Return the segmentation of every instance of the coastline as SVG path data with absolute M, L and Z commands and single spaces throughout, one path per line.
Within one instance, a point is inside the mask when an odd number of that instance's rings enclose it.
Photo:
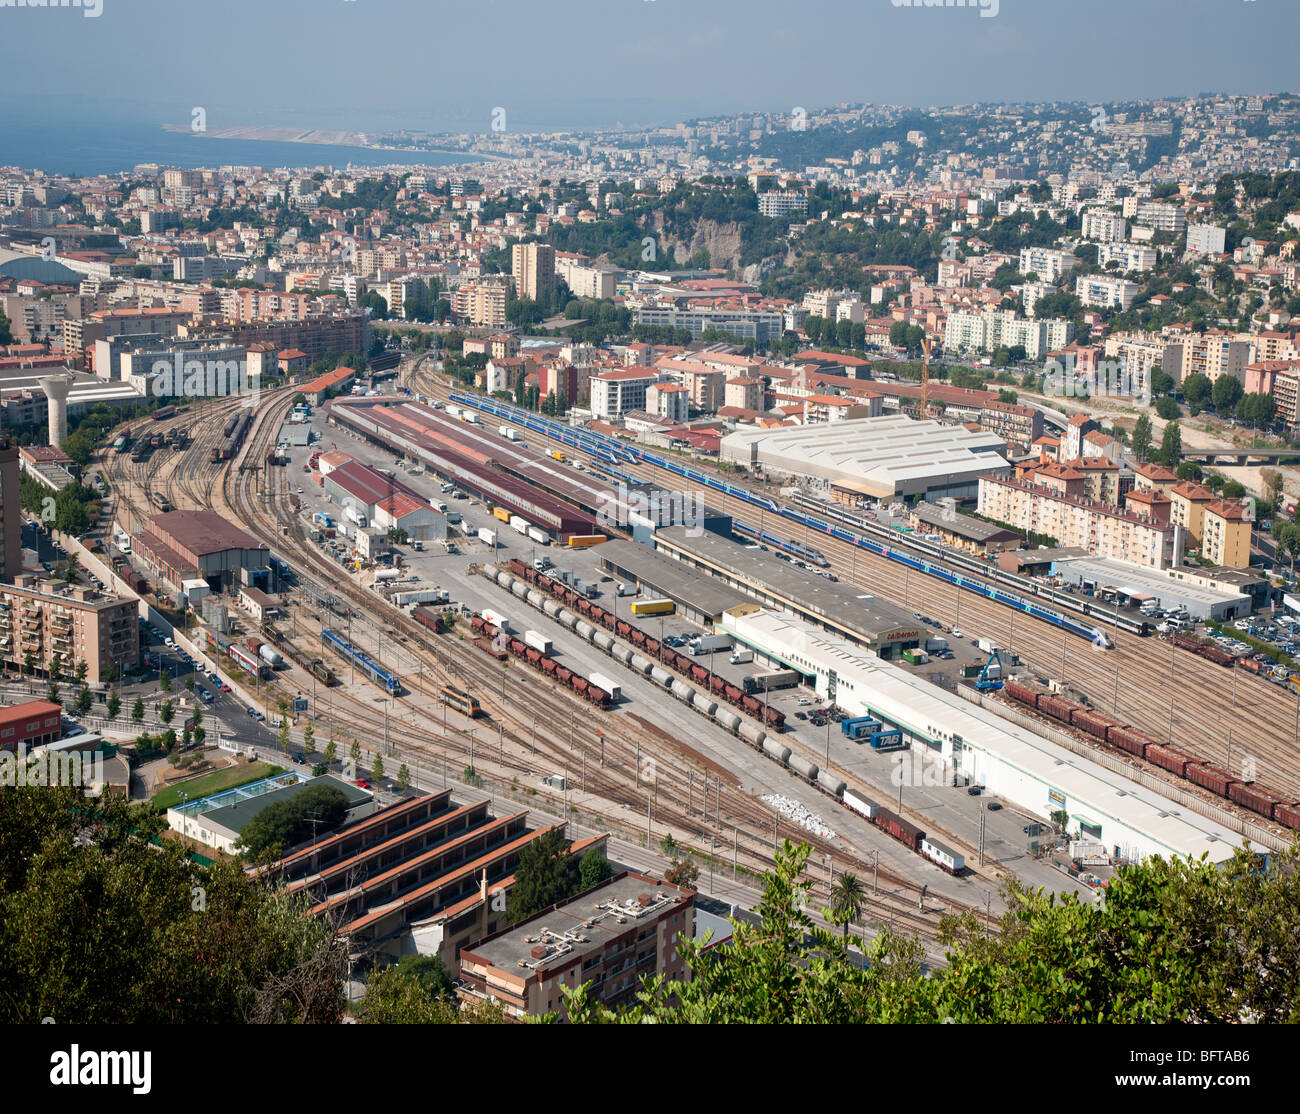
M 223 139 L 253 142 L 276 142 L 320 146 L 352 147 L 373 151 L 391 151 L 405 155 L 439 155 L 487 161 L 509 161 L 508 156 L 492 153 L 450 148 L 398 147 L 368 141 L 363 133 L 332 131 L 313 129 L 302 130 L 276 127 L 231 127 L 192 133 L 190 126 L 179 124 L 163 124 L 162 130 L 175 134 L 193 134 L 196 139 Z

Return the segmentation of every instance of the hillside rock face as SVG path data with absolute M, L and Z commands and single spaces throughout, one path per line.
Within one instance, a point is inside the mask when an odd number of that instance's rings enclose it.
M 710 266 L 714 268 L 738 268 L 743 242 L 743 226 L 735 222 L 720 223 L 710 219 L 703 219 L 697 222 L 689 241 L 678 235 L 667 235 L 664 230 L 664 216 L 662 210 L 655 210 L 646 223 L 646 231 L 658 240 L 657 256 L 660 261 L 667 260 L 676 265 L 683 265 L 694 254 L 702 249 L 709 251 Z

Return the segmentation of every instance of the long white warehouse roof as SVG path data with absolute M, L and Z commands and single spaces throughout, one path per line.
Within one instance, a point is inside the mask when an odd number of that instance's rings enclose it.
M 778 470 L 818 477 L 834 483 L 866 484 L 883 492 L 914 493 L 938 483 L 973 482 L 979 475 L 1010 468 L 1001 453 L 1006 443 L 995 434 L 969 431 L 963 426 L 916 420 L 900 414 L 791 427 L 739 430 L 721 439 L 721 459 L 744 464 L 758 462 Z
M 925 740 L 951 764 L 956 749 L 961 773 L 1044 819 L 1063 806 L 1072 820 L 1101 826 L 1100 840 L 1108 846 L 1119 846 L 1127 858 L 1207 855 L 1213 863 L 1230 859 L 1243 836 L 1075 753 L 882 660 L 865 656 L 853 645 L 806 622 L 748 605 L 723 613 L 721 628 L 734 634 L 738 642 L 758 648 L 806 674 L 818 676 L 818 690 L 825 693 L 827 676 L 835 673 L 835 703 L 850 714 L 870 714 L 901 727 L 914 741 Z

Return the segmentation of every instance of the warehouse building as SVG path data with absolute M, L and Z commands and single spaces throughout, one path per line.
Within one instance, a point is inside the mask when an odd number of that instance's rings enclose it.
M 182 510 L 153 516 L 144 530 L 132 537 L 132 563 L 147 568 L 155 580 L 162 580 L 178 593 L 186 580 L 203 579 L 216 592 L 245 585 L 270 590 L 269 548 L 213 510 Z
M 671 527 L 657 531 L 656 542 L 659 553 L 726 585 L 766 607 L 778 608 L 836 633 L 852 643 L 886 659 L 899 658 L 904 650 L 923 648 L 928 632 L 908 611 L 877 600 L 853 585 L 832 581 L 725 538 L 707 533 L 697 535 L 684 527 Z
M 748 601 L 749 597 L 743 592 L 727 586 L 710 575 L 699 572 L 638 542 L 611 540 L 596 548 L 602 570 L 624 583 L 635 585 L 646 597 L 673 599 L 680 614 L 701 626 L 713 626 L 719 622 L 724 611 Z M 617 613 L 619 600 L 615 595 L 614 608 Z
M 1004 527 L 956 512 L 955 507 L 945 507 L 922 500 L 910 511 L 910 523 L 920 535 L 935 534 L 941 543 L 978 554 L 987 554 L 1019 544 L 1020 535 Z
M 898 414 L 806 426 L 739 430 L 721 439 L 720 460 L 775 475 L 795 477 L 843 502 L 858 503 L 867 499 L 942 498 L 968 499 L 978 496 L 980 475 L 1010 475 L 1012 469 L 1002 454 L 1006 442 L 995 433 L 971 431 L 960 425 L 943 425 L 934 421 L 920 421 Z
M 857 647 L 806 622 L 747 605 L 724 614 L 721 628 L 737 640 L 811 679 L 816 692 L 852 716 L 870 716 L 900 729 L 911 746 L 941 768 L 943 782 L 959 774 L 1045 821 L 1061 809 L 1069 814 L 1068 832 L 1098 841 L 1125 859 L 1138 860 L 1153 856 L 1206 856 L 1217 864 L 1230 860 L 1242 837 L 1228 828 L 1183 807 L 1016 724 L 886 662 L 864 657 Z
M 380 471 L 351 458 L 322 473 L 324 490 L 338 505 L 365 517 L 367 524 L 386 530 L 393 527 L 404 530 L 411 540 L 431 541 L 445 539 L 447 530 L 446 518 L 431 508 L 427 499 L 400 481 L 392 473 Z
M 1236 590 L 1216 590 L 1199 581 L 1174 576 L 1180 569 L 1156 570 L 1124 561 L 1086 556 L 1055 561 L 1052 570 L 1066 585 L 1092 591 L 1096 597 L 1103 592 L 1114 595 L 1120 604 L 1154 600 L 1164 611 L 1184 607 L 1191 619 L 1222 621 L 1251 615 L 1252 596 Z M 1099 605 L 1096 612 L 1104 618 L 1107 608 Z

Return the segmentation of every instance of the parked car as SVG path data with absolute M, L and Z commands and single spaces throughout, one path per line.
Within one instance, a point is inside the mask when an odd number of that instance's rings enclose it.
M 996 811 L 1001 810 L 1003 806 L 998 801 L 989 801 L 986 806 L 989 811 Z
M 967 790 L 969 796 L 979 796 L 981 792 L 981 788 L 978 786 L 969 786 Z

